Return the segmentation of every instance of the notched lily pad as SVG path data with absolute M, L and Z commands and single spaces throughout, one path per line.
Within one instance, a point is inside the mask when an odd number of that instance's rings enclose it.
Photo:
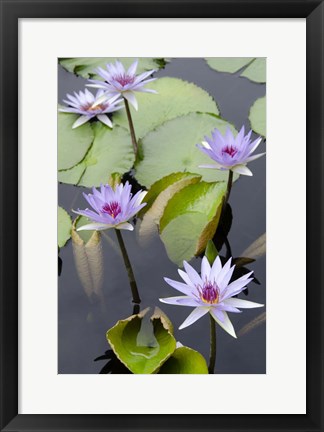
M 264 97 L 257 99 L 252 106 L 250 110 L 249 116 L 249 120 L 251 125 L 251 127 L 255 133 L 262 135 L 264 137 L 266 137 L 266 96 L 264 96 Z
M 213 162 L 209 157 L 197 148 L 197 144 L 201 143 L 206 135 L 211 137 L 211 131 L 216 128 L 224 134 L 228 126 L 234 132 L 236 132 L 234 127 L 229 123 L 217 116 L 205 114 L 192 113 L 169 121 L 148 134 L 143 139 L 141 145 L 143 158 L 137 162 L 135 167 L 136 171 L 135 176 L 140 184 L 149 187 L 158 180 L 172 173 L 185 172 L 201 175 L 203 180 L 210 182 L 227 180 L 229 172 L 213 169 L 199 168 L 199 165 L 210 164 Z M 236 175 L 233 180 L 237 179 Z
M 87 187 L 98 186 L 102 183 L 106 184 L 113 173 L 117 173 L 122 174 L 130 170 L 133 165 L 135 159 L 130 136 L 127 130 L 121 127 L 117 126 L 111 129 L 99 122 L 96 122 L 91 125 L 94 132 L 94 141 L 86 156 L 82 162 L 69 170 L 59 171 L 58 176 L 59 181 L 65 183 L 74 184 Z
M 137 138 L 142 138 L 148 133 L 167 121 L 177 117 L 185 115 L 192 112 L 206 112 L 215 114 L 219 114 L 216 103 L 213 99 L 206 91 L 192 83 L 187 82 L 177 78 L 164 77 L 148 84 L 147 87 L 157 91 L 157 94 L 137 93 L 136 96 L 139 108 L 136 112 L 131 106 L 131 111 L 136 134 Z M 114 114 L 114 121 L 118 124 L 128 129 L 127 115 L 124 109 Z
M 176 341 L 172 333 L 173 331 L 164 313 L 162 313 L 156 308 L 152 314 L 149 313 L 149 307 L 139 314 L 133 315 L 126 319 L 118 321 L 115 326 L 108 330 L 106 337 L 111 347 L 118 358 L 129 370 L 135 374 L 148 374 L 155 373 L 161 366 L 172 354 L 176 348 Z
M 219 57 L 217 58 L 206 58 L 207 64 L 213 69 L 219 72 L 235 73 L 242 69 L 240 76 L 245 77 L 254 82 L 261 83 L 266 83 L 266 58 L 238 57 Z

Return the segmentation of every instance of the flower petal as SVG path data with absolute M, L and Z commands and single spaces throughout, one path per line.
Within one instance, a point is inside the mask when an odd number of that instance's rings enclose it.
M 178 269 L 178 272 L 180 276 L 184 281 L 185 283 L 193 288 L 195 288 L 195 286 L 192 282 L 187 273 L 180 269 Z
M 201 263 L 201 277 L 204 282 L 206 279 L 209 280 L 210 273 L 211 271 L 211 267 L 206 256 L 204 256 Z
M 190 297 L 186 296 L 175 296 L 177 297 L 160 298 L 159 300 L 163 303 L 171 304 L 176 305 L 188 306 L 195 307 L 199 306 L 199 303 L 194 299 Z
M 189 295 L 191 291 L 191 288 L 187 285 L 183 283 L 164 277 L 165 282 L 177 290 L 187 295 Z
M 83 115 L 84 116 L 80 116 L 74 123 L 73 122 L 72 129 L 74 129 L 80 126 L 89 121 L 91 117 L 89 116 Z
M 200 318 L 209 312 L 210 308 L 211 307 L 198 306 L 200 307 L 195 308 L 187 318 L 180 326 L 179 328 L 180 330 L 186 327 L 187 327 L 195 322 Z
M 113 128 L 113 125 L 111 121 L 108 116 L 103 114 L 99 114 L 98 116 L 97 114 L 97 117 L 102 123 L 111 128 Z
M 249 301 L 236 298 L 229 298 L 225 300 L 224 299 L 224 304 L 226 304 L 232 306 L 236 308 L 241 308 L 245 309 L 262 307 L 265 305 Z
M 123 223 L 121 223 L 115 226 L 116 229 L 122 230 L 122 229 L 126 230 L 133 231 L 134 229 L 133 225 L 129 224 L 131 223 L 125 222 Z
M 228 333 L 235 338 L 237 338 L 234 328 L 226 312 L 220 311 L 214 308 L 213 307 L 210 311 L 211 314 L 217 323 Z M 220 316 L 221 313 L 221 318 Z
M 254 174 L 244 165 L 236 165 L 231 168 L 231 170 L 234 172 L 243 175 L 251 176 Z
M 221 261 L 219 256 L 217 256 L 212 266 L 210 276 L 210 281 L 216 281 L 217 277 L 222 268 Z
M 264 153 L 266 152 L 262 153 L 248 157 L 245 161 L 245 163 L 248 163 L 257 159 L 261 157 L 267 153 Z
M 129 103 L 134 107 L 137 112 L 138 108 L 138 104 L 134 93 L 129 91 L 125 91 L 127 92 L 123 92 L 123 97 L 128 100 Z
M 198 285 L 202 286 L 202 280 L 197 271 L 189 264 L 185 261 L 183 261 L 184 268 L 189 277 L 191 281 L 194 286 L 198 286 Z
M 114 228 L 114 225 L 105 224 L 101 223 L 89 223 L 91 224 L 84 225 L 78 228 L 77 231 L 88 230 L 95 230 L 97 231 L 104 230 L 112 228 Z

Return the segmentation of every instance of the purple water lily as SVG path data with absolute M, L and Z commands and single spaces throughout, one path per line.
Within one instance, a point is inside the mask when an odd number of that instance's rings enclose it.
M 74 96 L 67 93 L 67 100 L 63 100 L 69 107 L 60 108 L 58 111 L 70 113 L 80 114 L 80 116 L 74 123 L 72 127 L 73 129 L 78 127 L 95 117 L 100 121 L 111 128 L 113 127 L 112 122 L 106 114 L 116 111 L 123 108 L 122 99 L 119 99 L 119 95 L 115 95 L 108 99 L 103 90 L 100 88 L 94 96 L 87 88 L 84 92 L 80 91 L 79 93 L 74 92 Z
M 200 165 L 201 168 L 211 168 L 223 170 L 230 170 L 239 174 L 251 176 L 254 174 L 247 168 L 246 164 L 257 159 L 266 153 L 263 153 L 251 156 L 263 139 L 260 137 L 253 141 L 250 140 L 252 131 L 245 135 L 245 130 L 243 125 L 241 129 L 235 138 L 229 127 L 224 136 L 220 132 L 217 128 L 212 131 L 212 139 L 205 136 L 205 140 L 201 144 L 197 144 L 197 147 L 215 161 L 215 164 L 205 165 Z
M 73 211 L 78 214 L 86 217 L 90 219 L 92 223 L 79 227 L 78 230 L 105 230 L 110 228 L 130 230 L 131 231 L 135 228 L 128 222 L 138 211 L 146 205 L 146 203 L 142 203 L 142 201 L 147 192 L 141 190 L 133 196 L 131 192 L 131 185 L 126 181 L 125 185 L 121 184 L 117 185 L 114 190 L 110 185 L 101 185 L 100 191 L 93 187 L 92 192 L 94 193 L 83 194 L 87 201 L 94 210 L 89 209 Z
M 171 286 L 185 295 L 176 297 L 160 298 L 160 302 L 176 305 L 195 307 L 193 311 L 182 324 L 178 329 L 182 329 L 190 325 L 209 312 L 216 322 L 226 331 L 232 336 L 236 338 L 235 330 L 226 312 L 232 312 L 237 313 L 242 312 L 237 308 L 254 308 L 261 307 L 264 305 L 232 297 L 242 292 L 248 283 L 252 281 L 251 275 L 253 271 L 230 283 L 235 267 L 235 265 L 231 266 L 231 260 L 230 258 L 222 268 L 221 260 L 218 256 L 211 267 L 208 260 L 205 256 L 201 264 L 201 275 L 199 275 L 195 269 L 184 260 L 184 267 L 185 271 L 178 270 L 179 274 L 185 283 L 165 278 L 163 279 Z
M 138 63 L 137 59 L 126 71 L 122 63 L 117 60 L 115 64 L 111 63 L 106 65 L 106 69 L 99 67 L 94 71 L 105 80 L 105 82 L 98 80 L 88 80 L 92 83 L 87 86 L 106 90 L 104 91 L 112 95 L 121 95 L 130 102 L 137 111 L 138 105 L 134 92 L 158 93 L 155 90 L 144 88 L 145 85 L 150 82 L 156 80 L 156 78 L 145 79 L 157 70 L 150 70 L 136 76 L 136 71 Z

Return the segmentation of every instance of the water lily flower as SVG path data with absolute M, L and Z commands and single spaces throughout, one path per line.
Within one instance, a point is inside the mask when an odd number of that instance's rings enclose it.
M 220 258 L 218 256 L 211 267 L 205 255 L 202 261 L 201 266 L 201 275 L 190 265 L 184 260 L 184 267 L 185 271 L 178 270 L 179 274 L 185 283 L 165 278 L 163 279 L 171 286 L 185 295 L 181 296 L 165 298 L 160 298 L 160 302 L 176 305 L 187 306 L 195 308 L 178 329 L 182 329 L 192 324 L 209 312 L 216 322 L 227 332 L 232 336 L 236 338 L 235 330 L 226 312 L 232 312 L 237 313 L 242 312 L 237 308 L 255 308 L 264 306 L 264 305 L 245 300 L 239 299 L 234 297 L 244 290 L 247 284 L 253 280 L 252 271 L 230 283 L 231 278 L 236 265 L 231 266 L 231 258 L 222 266 Z
M 60 108 L 58 111 L 70 113 L 80 114 L 80 116 L 74 123 L 72 127 L 73 129 L 78 127 L 95 117 L 100 121 L 111 128 L 113 127 L 112 122 L 106 114 L 116 111 L 123 108 L 122 100 L 123 99 L 119 99 L 119 95 L 115 95 L 108 100 L 103 90 L 99 89 L 95 96 L 86 88 L 84 92 L 80 91 L 80 93 L 74 92 L 74 96 L 67 93 L 67 100 L 63 100 L 69 107 Z
M 138 105 L 135 95 L 135 92 L 157 93 L 155 90 L 144 88 L 145 85 L 150 82 L 156 80 L 156 78 L 145 79 L 157 70 L 150 70 L 136 76 L 136 71 L 138 63 L 137 59 L 126 71 L 122 63 L 117 60 L 114 65 L 111 63 L 106 65 L 106 69 L 99 67 L 94 71 L 105 80 L 105 82 L 98 80 L 88 80 L 93 84 L 88 84 L 89 87 L 99 88 L 104 90 L 111 95 L 120 95 L 129 101 L 137 111 Z
M 200 165 L 201 168 L 211 168 L 223 170 L 230 170 L 236 173 L 251 176 L 254 174 L 247 168 L 246 164 L 257 159 L 266 153 L 263 153 L 251 156 L 262 140 L 261 136 L 251 142 L 251 137 L 252 129 L 246 136 L 244 127 L 243 125 L 240 131 L 235 138 L 232 132 L 228 127 L 224 137 L 216 127 L 212 132 L 212 139 L 205 136 L 205 140 L 201 144 L 197 144 L 197 147 L 215 161 L 215 164 L 205 165 Z
M 109 185 L 101 185 L 100 190 L 93 187 L 92 192 L 88 194 L 84 193 L 84 197 L 93 209 L 93 210 L 88 209 L 74 211 L 74 213 L 84 216 L 90 219 L 92 223 L 80 227 L 77 231 L 84 230 L 105 230 L 111 228 L 128 230 L 132 231 L 134 228 L 128 221 L 142 208 L 147 204 L 142 202 L 142 201 L 147 192 L 141 190 L 133 196 L 131 192 L 131 186 L 127 180 L 125 184 L 126 185 L 120 184 L 113 188 Z

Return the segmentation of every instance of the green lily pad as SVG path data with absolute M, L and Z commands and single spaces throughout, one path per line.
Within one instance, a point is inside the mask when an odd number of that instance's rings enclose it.
M 70 216 L 62 207 L 58 207 L 58 244 L 59 248 L 62 248 L 70 238 L 71 237 L 71 233 L 72 221 Z
M 249 79 L 254 82 L 261 83 L 265 83 L 266 81 L 266 59 L 264 58 L 256 58 L 255 60 L 249 64 L 240 76 L 245 77 Z
M 165 319 L 165 315 L 156 310 L 151 317 L 149 313 L 149 307 L 139 314 L 117 322 L 115 326 L 108 330 L 106 336 L 111 347 L 118 358 L 129 370 L 135 374 L 150 374 L 156 372 L 167 359 L 172 355 L 176 348 L 176 341 L 172 333 L 169 322 Z
M 72 242 L 73 254 L 77 273 L 84 290 L 86 294 L 90 299 L 94 297 L 100 299 L 104 298 L 102 290 L 103 282 L 103 258 L 101 234 L 96 231 L 76 231 L 80 227 L 90 222 L 86 217 L 81 216 L 75 219 L 72 228 Z
M 263 136 L 264 137 L 266 137 L 266 96 L 263 97 L 258 99 L 257 99 L 252 106 L 250 110 L 249 116 L 249 120 L 252 128 L 254 132 Z
M 208 374 L 208 367 L 205 358 L 198 352 L 188 347 L 182 346 L 184 347 L 177 348 L 169 359 L 163 364 L 158 373 L 161 374 Z
M 136 93 L 139 108 L 136 112 L 131 106 L 131 113 L 137 138 L 141 138 L 154 129 L 169 120 L 193 112 L 207 112 L 217 114 L 219 113 L 216 103 L 210 95 L 206 91 L 192 83 L 187 82 L 177 78 L 164 77 L 148 84 L 148 88 L 156 90 L 159 94 Z M 114 122 L 128 129 L 127 116 L 125 110 L 120 110 L 114 114 Z
M 208 114 L 192 113 L 169 121 L 148 134 L 143 138 L 141 147 L 142 155 L 142 159 L 137 162 L 135 166 L 136 170 L 135 176 L 140 184 L 149 187 L 158 180 L 172 173 L 179 172 L 188 172 L 201 175 L 203 180 L 211 182 L 227 180 L 229 172 L 213 169 L 199 168 L 199 165 L 206 164 L 212 164 L 213 162 L 208 156 L 198 149 L 196 145 L 204 140 L 205 135 L 210 136 L 213 129 L 218 128 L 223 134 L 228 126 L 235 133 L 235 129 L 231 124 L 216 116 Z M 237 179 L 236 175 L 233 180 Z
M 98 186 L 102 183 L 107 183 L 112 173 L 118 173 L 123 174 L 129 171 L 134 162 L 134 154 L 130 136 L 127 130 L 116 125 L 112 130 L 100 122 L 92 123 L 92 127 L 95 136 L 93 143 L 86 156 L 82 162 L 69 170 L 59 171 L 58 178 L 60 182 L 78 185 L 87 187 Z
M 214 58 L 206 58 L 206 61 L 209 66 L 213 69 L 220 72 L 235 73 L 245 66 L 246 66 L 255 58 L 251 57 L 216 57 Z
M 59 60 L 59 62 L 63 68 L 70 72 L 78 75 L 86 79 L 92 78 L 97 79 L 103 79 L 94 72 L 97 67 L 101 67 L 105 69 L 108 63 L 113 63 L 117 60 L 121 61 L 126 69 L 137 59 L 135 58 L 129 58 L 99 57 L 79 57 L 75 58 L 63 58 Z M 139 58 L 139 61 L 137 69 L 137 73 L 139 74 L 145 71 L 162 68 L 164 67 L 168 60 L 161 58 Z
M 205 250 L 208 240 L 212 239 L 218 224 L 224 195 L 226 191 L 226 182 L 219 182 L 213 183 L 202 182 L 190 185 L 182 189 L 169 200 L 160 221 L 160 235 L 170 259 L 178 265 L 182 265 L 183 260 L 189 260 Z
M 218 58 L 206 58 L 207 64 L 213 69 L 220 72 L 235 73 L 244 67 L 244 69 L 240 75 L 241 77 L 245 77 L 254 82 L 261 83 L 266 83 L 266 58 L 240 57 L 220 57 Z
M 87 123 L 75 129 L 71 129 L 73 124 L 79 116 L 75 114 L 58 112 L 58 170 L 68 169 L 79 163 L 85 156 L 93 140 L 94 135 L 91 127 L 89 123 Z

